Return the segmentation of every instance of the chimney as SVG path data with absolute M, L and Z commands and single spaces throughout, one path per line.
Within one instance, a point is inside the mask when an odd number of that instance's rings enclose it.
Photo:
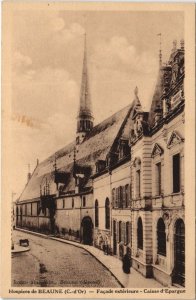
M 160 106 L 158 104 L 155 110 L 154 109 L 155 115 L 155 124 L 156 126 L 161 119 L 162 117 L 162 110 Z
M 29 163 L 28 166 L 28 170 L 27 177 L 27 181 L 28 183 L 31 177 L 30 166 L 30 165 Z

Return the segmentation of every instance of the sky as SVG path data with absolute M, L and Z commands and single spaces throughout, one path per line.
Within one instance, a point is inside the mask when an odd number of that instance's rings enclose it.
M 174 12 L 92 11 L 45 10 L 18 10 L 13 14 L 11 38 L 12 43 L 11 52 L 11 64 L 12 76 L 11 81 L 12 103 L 12 144 L 13 154 L 11 160 L 14 166 L 11 175 L 12 188 L 16 198 L 19 196 L 27 181 L 28 163 L 32 172 L 36 165 L 37 158 L 41 161 L 75 139 L 76 125 L 76 117 L 79 105 L 79 99 L 82 69 L 84 42 L 84 35 L 86 31 L 87 41 L 87 53 L 90 91 L 95 125 L 132 102 L 134 95 L 134 87 L 138 87 L 140 100 L 144 109 L 149 110 L 159 67 L 159 33 L 162 33 L 162 48 L 163 62 L 166 62 L 170 55 L 174 40 L 180 41 L 184 36 L 184 21 L 182 12 Z

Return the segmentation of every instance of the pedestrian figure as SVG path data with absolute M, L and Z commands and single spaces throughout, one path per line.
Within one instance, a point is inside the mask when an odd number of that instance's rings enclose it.
M 128 254 L 127 252 L 124 256 L 122 262 L 123 260 L 123 269 L 124 273 L 129 274 L 130 274 L 130 272 L 131 262 Z
M 105 255 L 108 255 L 108 251 L 109 247 L 108 246 L 108 242 L 106 238 L 105 242 L 104 247 L 105 245 L 104 250 Z

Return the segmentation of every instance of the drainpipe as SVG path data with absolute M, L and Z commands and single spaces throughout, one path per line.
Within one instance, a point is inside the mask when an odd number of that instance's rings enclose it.
M 113 250 L 112 245 L 113 247 L 112 242 L 112 231 L 113 229 L 112 222 L 113 224 L 112 219 L 112 210 L 113 212 L 112 207 L 112 200 L 113 202 L 112 195 L 112 190 L 111 179 L 112 171 L 109 170 L 110 182 L 110 200 L 111 198 L 110 205 L 110 214 L 111 218 L 110 225 L 110 246 Z
M 80 194 L 80 243 L 82 243 L 82 234 L 81 221 L 81 215 L 82 201 L 82 197 Z

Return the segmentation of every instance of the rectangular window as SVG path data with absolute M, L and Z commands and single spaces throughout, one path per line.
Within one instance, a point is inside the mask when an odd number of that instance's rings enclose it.
M 156 164 L 156 193 L 157 195 L 161 195 L 161 162 L 160 162 Z
M 140 174 L 140 170 L 137 170 L 136 173 L 136 196 L 139 197 L 141 196 L 141 181 L 140 176 L 141 178 Z
M 119 244 L 121 242 L 122 238 L 122 223 L 120 220 L 119 225 L 119 232 L 118 230 L 119 237 L 118 235 L 119 239 Z
M 41 203 L 37 202 L 37 217 L 39 215 L 40 211 L 40 204 Z
M 176 193 L 180 191 L 180 154 L 177 154 L 173 156 L 173 193 Z
M 115 202 L 115 208 L 119 207 L 118 206 L 118 188 L 116 188 L 115 193 L 116 191 Z
M 83 197 L 83 207 L 86 207 L 86 199 L 87 198 Z

